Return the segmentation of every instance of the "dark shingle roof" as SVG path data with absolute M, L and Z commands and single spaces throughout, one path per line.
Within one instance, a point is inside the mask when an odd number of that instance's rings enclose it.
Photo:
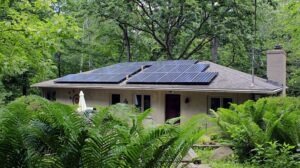
M 66 83 L 57 83 L 53 82 L 58 79 L 56 79 L 39 83 L 33 85 L 33 87 L 46 88 L 84 88 L 107 89 L 115 89 L 148 90 L 174 90 L 183 91 L 216 92 L 226 92 L 249 93 L 260 93 L 273 94 L 281 91 L 282 87 L 269 82 L 265 79 L 255 77 L 255 81 L 254 85 L 251 85 L 252 81 L 252 75 L 239 71 L 220 65 L 207 61 L 202 61 L 197 64 L 208 64 L 209 66 L 205 72 L 217 72 L 218 74 L 216 78 L 208 85 L 189 85 L 167 84 L 162 85 L 152 84 L 127 84 L 127 80 L 117 84 L 105 84 L 97 83 L 93 84 L 79 83 L 72 83 L 74 84 Z M 125 65 L 133 65 L 135 64 L 140 65 L 159 64 L 162 62 L 137 62 L 133 63 L 119 63 Z M 95 70 L 84 72 L 84 74 L 89 74 L 100 70 L 95 68 Z M 171 61 L 168 62 L 171 63 Z

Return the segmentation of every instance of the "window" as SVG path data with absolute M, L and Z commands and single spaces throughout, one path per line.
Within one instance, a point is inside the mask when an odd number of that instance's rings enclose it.
M 47 91 L 46 94 L 46 99 L 50 100 L 51 101 L 56 101 L 56 91 Z
M 113 105 L 119 103 L 120 103 L 120 94 L 112 94 L 111 103 Z
M 233 99 L 231 98 L 226 98 L 214 97 L 210 99 L 210 109 L 214 110 L 215 112 L 218 108 L 222 107 L 224 108 L 228 108 L 230 107 L 230 103 L 234 102 L 233 101 Z
M 142 110 L 142 95 L 136 95 L 135 98 L 135 105 L 141 112 Z
M 211 98 L 211 105 L 210 109 L 211 109 L 215 111 L 220 107 L 221 107 L 221 102 L 220 98 Z
M 150 95 L 144 95 L 144 104 L 143 108 L 144 106 L 144 111 L 150 109 L 151 107 L 151 100 Z
M 135 95 L 135 105 L 140 111 L 144 111 L 150 108 L 151 108 L 151 96 L 149 95 Z
M 225 108 L 229 108 L 230 107 L 230 103 L 234 102 L 233 101 L 232 98 L 223 98 L 223 106 L 221 107 Z

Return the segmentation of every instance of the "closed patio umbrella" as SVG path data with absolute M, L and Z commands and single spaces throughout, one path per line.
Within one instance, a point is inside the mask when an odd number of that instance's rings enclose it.
M 79 97 L 79 102 L 78 106 L 79 104 L 78 111 L 79 113 L 83 114 L 87 108 L 84 96 L 84 93 L 81 91 L 80 90 Z

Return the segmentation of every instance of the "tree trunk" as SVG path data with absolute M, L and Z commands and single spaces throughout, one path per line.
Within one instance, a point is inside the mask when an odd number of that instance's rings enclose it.
M 58 52 L 55 54 L 57 61 L 58 75 L 58 77 L 61 77 L 61 54 L 62 53 Z
M 128 62 L 131 62 L 132 61 L 131 48 L 130 41 L 128 33 L 128 27 L 125 25 L 120 25 L 120 26 L 123 31 L 124 45 L 126 46 L 126 50 L 127 58 Z
M 28 83 L 28 72 L 27 71 L 23 73 L 22 76 L 23 80 L 22 81 L 22 95 L 25 96 L 27 95 Z
M 173 48 L 172 43 L 172 39 L 173 41 L 171 34 L 167 34 L 166 37 L 167 35 L 166 40 L 166 45 L 167 59 L 169 60 L 173 60 L 172 49 L 173 49 L 172 46 Z
M 211 58 L 212 62 L 217 63 L 218 61 L 218 52 L 219 42 L 217 38 L 218 37 L 214 37 L 211 41 Z

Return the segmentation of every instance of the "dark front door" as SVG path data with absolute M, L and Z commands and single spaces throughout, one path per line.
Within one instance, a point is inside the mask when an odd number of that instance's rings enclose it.
M 172 119 L 170 118 L 180 117 L 180 95 L 168 94 L 166 96 L 166 103 L 165 120 Z

